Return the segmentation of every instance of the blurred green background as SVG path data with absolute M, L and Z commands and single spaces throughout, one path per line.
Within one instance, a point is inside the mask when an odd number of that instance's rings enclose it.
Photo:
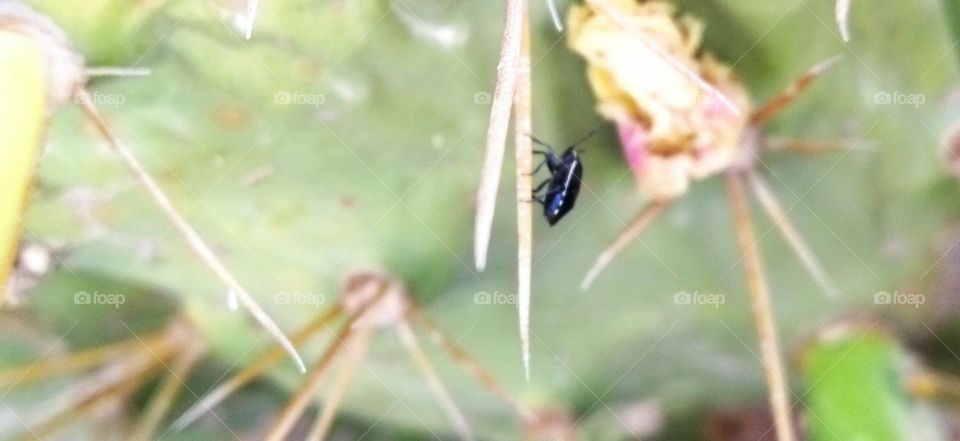
M 153 70 L 148 77 L 94 80 L 90 86 L 105 113 L 182 209 L 283 328 L 292 331 L 336 300 L 336 279 L 353 264 L 381 263 L 403 277 L 429 315 L 525 402 L 537 407 L 567 409 L 578 419 L 584 439 L 630 439 L 618 412 L 627 405 L 647 401 L 662 409 L 664 430 L 656 439 L 698 439 L 705 415 L 718 409 L 765 404 L 765 389 L 725 193 L 718 178 L 697 184 L 584 293 L 578 284 L 595 257 L 643 204 L 609 125 L 587 144 L 585 186 L 576 209 L 554 228 L 536 219 L 531 381 L 523 378 L 514 305 L 475 303 L 478 293 L 514 294 L 516 284 L 512 154 L 507 157 L 487 270 L 477 274 L 472 264 L 473 204 L 505 11 L 501 2 L 264 0 L 251 41 L 242 38 L 240 1 L 31 0 L 65 28 L 91 66 L 138 66 Z M 785 350 L 789 359 L 818 328 L 838 318 L 865 313 L 884 318 L 934 366 L 960 372 L 960 360 L 949 355 L 960 343 L 956 317 L 960 192 L 940 164 L 940 136 L 960 115 L 956 44 L 945 2 L 854 2 L 851 44 L 841 42 L 829 1 L 681 1 L 678 8 L 705 21 L 704 47 L 735 67 L 758 103 L 771 96 L 815 63 L 838 54 L 844 58 L 764 132 L 789 137 L 845 140 L 848 149 L 816 155 L 765 153 L 760 169 L 843 294 L 834 300 L 821 292 L 756 205 L 754 212 Z M 270 343 L 244 314 L 227 309 L 223 288 L 201 265 L 74 107 L 53 116 L 35 200 L 28 215 L 27 238 L 69 243 L 63 266 L 32 291 L 10 321 L 28 320 L 38 340 L 3 336 L 0 359 L 6 367 L 30 362 L 45 352 L 50 341 L 81 349 L 156 327 L 183 304 L 211 344 L 212 354 L 188 385 L 199 394 Z M 448 425 L 393 335 L 383 332 L 350 391 L 336 433 L 345 439 L 425 439 L 450 437 Z M 544 2 L 533 1 L 534 132 L 556 146 L 576 140 L 599 123 L 580 58 L 566 49 L 565 36 L 553 29 Z M 251 433 L 271 421 L 301 378 L 287 361 L 260 382 L 227 401 L 219 413 L 237 434 Z M 427 348 L 481 439 L 517 439 L 517 418 L 436 350 Z M 188 430 L 162 439 L 234 439 L 214 420 L 202 420 Z M 71 296 L 79 291 L 125 294 L 125 305 L 77 308 Z M 3 399 L 12 409 L 28 410 L 56 387 L 52 382 L 34 390 L 16 390 Z M 922 305 L 883 305 L 874 301 L 876 292 L 923 294 Z M 723 295 L 721 305 L 683 305 L 673 299 L 680 292 Z M 279 293 L 310 293 L 323 302 L 298 306 L 275 301 Z M 883 94 L 922 95 L 921 105 L 883 104 Z M 309 365 L 322 348 L 313 344 L 304 350 Z M 180 412 L 196 398 L 185 392 L 175 410 Z

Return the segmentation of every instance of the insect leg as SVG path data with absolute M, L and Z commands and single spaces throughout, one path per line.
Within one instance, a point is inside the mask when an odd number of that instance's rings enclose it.
M 552 179 L 553 178 L 548 178 L 545 180 L 537 185 L 538 186 L 531 191 L 535 194 L 540 192 Z
M 546 163 L 547 165 L 547 161 L 546 159 L 543 161 L 532 170 L 529 174 L 530 175 L 536 174 Z
M 535 195 L 532 195 L 531 199 L 523 201 L 521 202 L 530 203 L 536 202 L 542 204 L 540 205 L 545 205 L 545 201 L 540 197 Z

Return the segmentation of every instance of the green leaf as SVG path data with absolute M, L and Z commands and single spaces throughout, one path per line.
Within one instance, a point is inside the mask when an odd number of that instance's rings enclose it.
M 817 341 L 804 351 L 802 371 L 806 393 L 806 416 L 812 441 L 862 440 L 868 441 L 947 440 L 930 406 L 915 401 L 904 388 L 907 376 L 917 368 L 916 363 L 894 339 L 877 329 L 864 326 L 836 332 Z

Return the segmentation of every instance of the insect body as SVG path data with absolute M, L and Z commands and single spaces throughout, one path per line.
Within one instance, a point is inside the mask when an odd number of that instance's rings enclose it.
M 568 213 L 574 206 L 580 190 L 583 173 L 583 165 L 578 151 L 575 147 L 590 137 L 596 129 L 581 140 L 570 146 L 559 156 L 555 153 L 552 147 L 532 136 L 533 141 L 538 144 L 547 147 L 547 151 L 535 151 L 534 153 L 545 155 L 545 160 L 532 172 L 535 173 L 546 164 L 551 176 L 536 187 L 533 191 L 533 199 L 544 206 L 544 216 L 550 225 L 554 225 Z M 546 189 L 542 197 L 537 194 Z

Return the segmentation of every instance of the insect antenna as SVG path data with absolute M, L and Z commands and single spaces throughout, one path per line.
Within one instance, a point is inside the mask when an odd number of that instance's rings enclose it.
M 602 128 L 602 126 L 598 125 L 586 135 L 574 143 L 568 146 L 568 148 L 574 148 L 580 145 L 588 140 Z M 532 141 L 537 144 L 545 147 L 549 149 L 551 153 L 555 153 L 553 149 L 550 145 L 531 134 L 528 134 Z M 585 150 L 577 150 L 579 153 Z
M 549 152 L 555 154 L 555 152 L 551 146 L 543 141 L 537 138 L 533 135 L 531 134 L 527 134 L 531 139 L 534 143 L 547 148 Z M 539 151 L 535 151 L 533 152 L 537 152 Z
M 598 125 L 586 135 L 579 140 L 569 146 L 569 148 L 574 148 L 587 141 L 602 128 L 602 125 Z M 581 149 L 576 152 L 582 152 L 585 150 Z

